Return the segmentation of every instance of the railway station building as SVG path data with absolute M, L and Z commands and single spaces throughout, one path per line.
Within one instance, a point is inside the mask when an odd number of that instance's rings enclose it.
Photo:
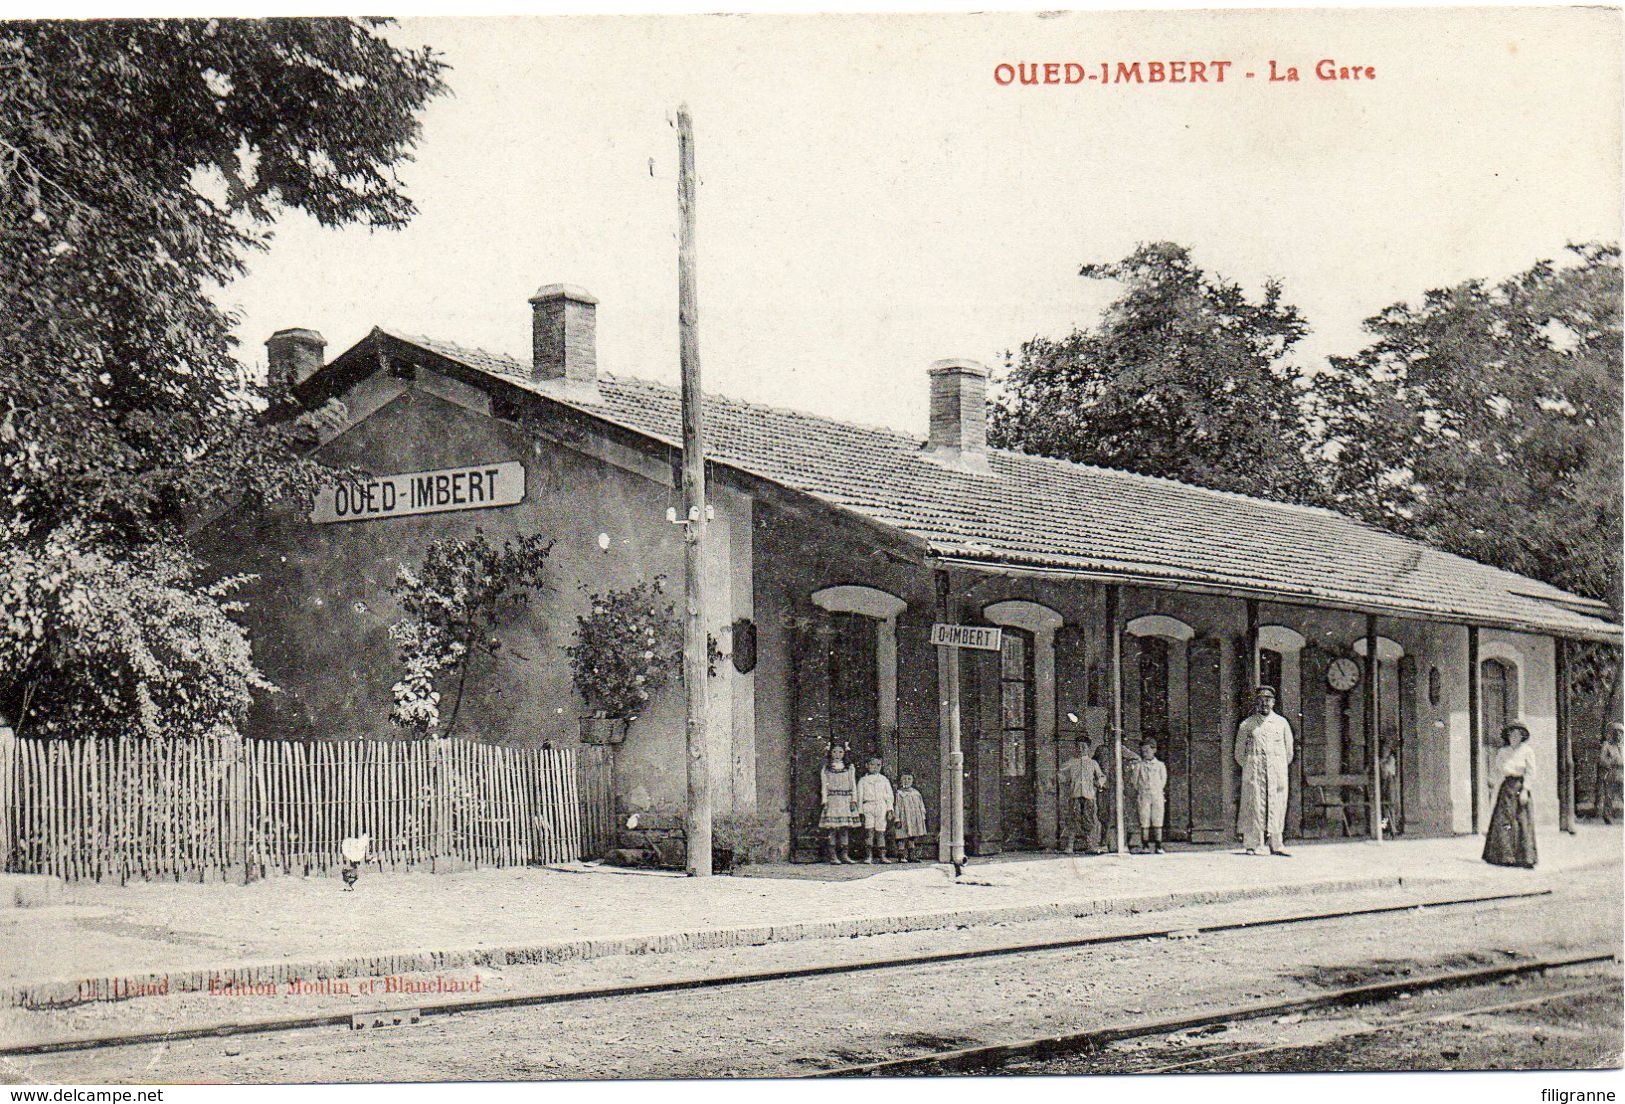
M 1287 826 L 1290 837 L 1465 834 L 1483 828 L 1493 800 L 1492 751 L 1504 722 L 1522 719 L 1537 751 L 1536 821 L 1549 824 L 1572 812 L 1573 759 L 1561 679 L 1565 640 L 1620 642 L 1621 629 L 1605 605 L 1378 530 L 1335 513 L 991 448 L 986 443 L 987 370 L 968 360 L 920 366 L 931 414 L 924 438 L 708 395 L 705 405 L 711 521 L 705 563 L 715 607 L 710 760 L 715 810 L 760 813 L 795 859 L 816 854 L 820 766 L 832 741 L 915 776 L 937 833 L 948 790 L 946 674 L 959 665 L 967 848 L 973 854 L 1055 847 L 1065 819 L 1057 769 L 1077 748 L 1109 741 L 1115 714 L 1128 747 L 1153 734 L 1168 766 L 1167 838 L 1228 845 L 1234 838 L 1239 781 L 1232 740 L 1257 682 L 1273 685 L 1296 735 Z M 260 666 L 281 688 L 249 721 L 254 736 L 403 738 L 388 718 L 397 671 L 390 583 L 437 538 L 541 532 L 553 540 L 548 587 L 507 631 L 506 658 L 463 703 L 459 734 L 508 745 L 568 745 L 580 739 L 582 710 L 563 651 L 591 592 L 668 576 L 681 604 L 683 534 L 667 513 L 681 502 L 679 397 L 676 388 L 597 369 L 595 299 L 579 289 L 554 284 L 532 298 L 534 350 L 528 362 L 379 328 L 329 361 L 319 334 L 284 329 L 268 342 L 272 372 L 288 378 L 302 407 L 339 412 L 321 425 L 318 457 L 380 477 L 377 483 L 326 491 L 313 510 L 235 511 L 197 538 L 220 568 L 255 573 L 245 609 Z M 683 693 L 674 685 L 653 701 L 615 752 L 617 812 L 681 808 L 685 791 Z M 998 651 L 938 648 L 929 640 L 934 623 L 1000 627 Z M 1372 808 L 1373 766 L 1393 750 L 1382 810 Z

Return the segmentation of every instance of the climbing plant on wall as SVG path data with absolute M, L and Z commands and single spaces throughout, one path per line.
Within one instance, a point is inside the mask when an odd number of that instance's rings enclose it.
M 452 736 L 472 665 L 481 657 L 495 657 L 503 646 L 496 629 L 528 604 L 531 594 L 544 586 L 544 568 L 553 543 L 539 535 L 524 535 L 493 545 L 478 528 L 471 538 L 433 542 L 417 570 L 402 564 L 390 593 L 401 603 L 403 615 L 389 630 L 397 645 L 404 676 L 392 687 L 394 702 L 389 717 L 397 725 L 428 735 Z M 441 684 L 452 687 L 450 714 L 441 732 Z
M 671 603 L 663 599 L 665 579 L 659 575 L 653 582 L 591 595 L 589 613 L 578 617 L 574 644 L 565 649 L 571 661 L 574 685 L 595 716 L 630 720 L 642 713 L 655 693 L 667 684 L 681 666 L 682 634 Z

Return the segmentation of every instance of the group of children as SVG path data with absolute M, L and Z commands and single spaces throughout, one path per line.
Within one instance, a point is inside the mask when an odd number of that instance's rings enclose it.
M 883 772 L 882 759 L 869 758 L 866 773 L 859 779 L 854 767 L 846 762 L 846 749 L 837 743 L 830 748 L 821 775 L 821 806 L 819 827 L 826 832 L 825 861 L 836 864 L 859 862 L 851 856 L 849 832 L 855 828 L 861 832 L 860 840 L 865 843 L 865 859 L 869 864 L 893 862 L 887 855 L 888 831 L 895 836 L 899 862 L 915 862 L 914 847 L 926 834 L 926 813 L 922 795 L 915 787 L 912 773 L 903 772 L 896 790 Z
M 820 829 L 826 833 L 825 860 L 833 864 L 858 862 L 850 854 L 850 830 L 859 829 L 867 863 L 888 863 L 888 833 L 895 837 L 899 862 L 916 862 L 914 848 L 926 835 L 926 808 L 911 773 L 903 772 L 896 790 L 885 775 L 881 758 L 870 758 L 862 778 L 846 760 L 846 748 L 834 743 L 829 749 L 821 775 Z M 1071 853 L 1079 833 L 1090 851 L 1098 850 L 1101 843 L 1100 799 L 1107 784 L 1107 773 L 1090 753 L 1087 740 L 1082 749 L 1059 768 L 1061 792 L 1068 797 L 1068 814 L 1064 832 L 1066 852 Z M 1143 852 L 1162 854 L 1167 767 L 1157 756 L 1158 746 L 1155 738 L 1142 741 L 1141 754 L 1125 763 L 1125 781 L 1131 787 L 1137 808 Z

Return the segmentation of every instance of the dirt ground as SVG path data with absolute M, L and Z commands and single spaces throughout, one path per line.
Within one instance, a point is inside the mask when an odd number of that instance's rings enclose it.
M 1103 947 L 688 992 L 605 999 L 426 1020 L 418 1026 L 354 1034 L 334 1028 L 12 1060 L 3 1072 L 8 1079 L 26 1082 L 262 1082 L 774 1076 L 959 1046 L 1077 1030 L 1317 991 L 1358 978 L 1429 972 L 1471 962 L 1501 962 L 1561 951 L 1619 947 L 1623 933 L 1617 868 L 1571 875 L 1557 896 L 1473 910 L 1439 909 L 1260 930 L 1131 942 Z M 731 953 L 598 963 L 631 979 L 646 969 L 698 974 L 768 962 L 787 967 L 844 942 L 846 958 L 897 953 L 905 940 L 942 939 L 943 932 L 907 936 L 746 948 Z M 1003 943 L 1044 937 L 1033 925 L 1009 925 L 999 934 Z M 1404 1048 L 1387 1058 L 1402 1068 L 1416 1068 Z M 989 932 L 973 928 L 965 939 L 989 938 Z M 1298 912 L 1322 903 L 1298 902 Z
M 1609 966 L 1504 980 L 1489 986 L 1427 994 L 1347 1011 L 1279 1017 L 1114 1044 L 1094 1054 L 1011 1063 L 997 1072 L 1030 1075 L 1307 1072 L 1364 1072 L 1403 1069 L 1435 1071 L 1620 1069 L 1624 994 L 1618 970 Z

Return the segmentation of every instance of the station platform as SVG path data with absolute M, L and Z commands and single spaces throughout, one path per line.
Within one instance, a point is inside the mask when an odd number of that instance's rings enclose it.
M 1541 865 L 1533 871 L 1492 867 L 1480 861 L 1481 838 L 1294 844 L 1291 859 L 1199 847 L 1162 855 L 1012 856 L 972 862 L 957 880 L 950 866 L 937 864 L 746 868 L 740 875 L 703 879 L 592 866 L 479 870 L 448 875 L 364 873 L 354 893 L 332 878 L 274 878 L 250 885 L 152 883 L 66 886 L 59 902 L 0 911 L 0 937 L 11 952 L 0 961 L 0 1008 L 37 1008 L 322 978 L 404 976 L 433 971 L 548 963 L 1075 917 L 1084 931 L 1090 919 L 1223 903 L 1436 887 L 1486 894 L 1552 886 L 1576 870 L 1622 864 L 1620 829 L 1583 824 L 1576 836 L 1549 831 L 1539 839 Z

